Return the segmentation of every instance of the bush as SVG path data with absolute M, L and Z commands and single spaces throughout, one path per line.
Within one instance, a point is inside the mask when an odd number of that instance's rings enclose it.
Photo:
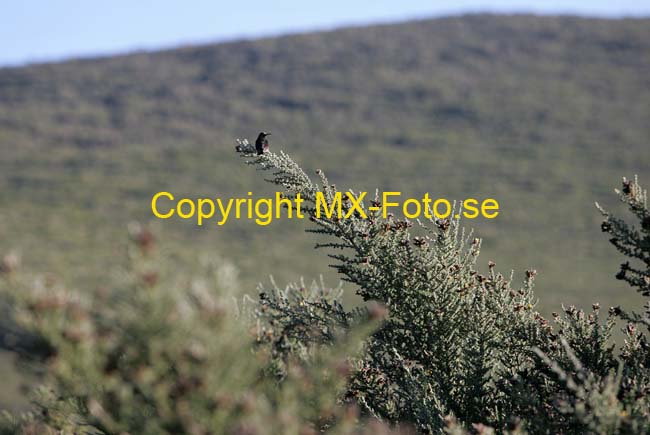
M 365 209 L 369 218 L 317 218 L 314 209 L 317 191 L 331 199 L 337 190 L 320 170 L 317 184 L 285 153 L 257 155 L 251 145 L 243 141 L 237 148 L 248 163 L 273 173 L 270 181 L 281 187 L 290 199 L 300 193 L 317 235 L 327 237 L 319 246 L 328 250 L 333 266 L 367 304 L 350 312 L 341 305 L 341 290 L 315 284 L 262 288 L 257 302 L 236 296 L 231 267 L 222 262 L 205 264 L 209 278 L 183 277 L 180 266 L 155 256 L 153 236 L 145 228 L 134 228 L 128 266 L 115 288 L 93 295 L 65 290 L 50 282 L 25 283 L 14 269 L 4 268 L 2 294 L 10 303 L 13 320 L 47 349 L 35 363 L 35 352 L 23 352 L 24 360 L 43 372 L 43 388 L 36 403 L 39 411 L 21 418 L 5 417 L 6 432 L 60 430 L 66 433 L 353 433 L 414 430 L 421 433 L 625 433 L 650 431 L 648 394 L 650 387 L 648 332 L 650 313 L 628 313 L 612 307 L 603 320 L 597 303 L 589 314 L 570 306 L 548 321 L 536 311 L 533 290 L 535 270 L 526 271 L 526 280 L 517 286 L 490 261 L 485 275 L 477 272 L 481 241 L 462 230 L 457 219 L 415 223 Z M 624 181 L 620 195 L 641 222 L 640 232 L 606 213 L 602 229 L 612 234 L 612 242 L 623 254 L 643 262 L 647 270 L 627 264 L 621 277 L 647 295 L 650 233 L 646 196 L 636 181 Z M 618 354 L 609 339 L 617 319 L 625 319 L 625 341 Z
M 2 296 L 10 302 L 13 320 L 25 330 L 42 339 L 48 350 L 22 355 L 25 359 L 38 354 L 41 358 L 36 367 L 43 372 L 43 386 L 35 396 L 37 411 L 19 418 L 5 417 L 5 432 L 35 433 L 60 431 L 64 433 L 213 434 L 311 433 L 315 423 L 342 431 L 355 429 L 356 415 L 353 409 L 334 409 L 338 391 L 342 388 L 345 378 L 337 375 L 345 361 L 343 355 L 352 354 L 362 338 L 353 334 L 368 332 L 363 325 L 347 338 L 337 337 L 337 352 L 319 352 L 308 367 L 294 364 L 291 373 L 280 388 L 272 377 L 263 376 L 267 359 L 262 351 L 254 351 L 253 342 L 265 332 L 252 327 L 253 301 L 239 298 L 234 266 L 222 260 L 203 260 L 199 271 L 189 273 L 156 252 L 153 234 L 144 228 L 135 227 L 126 265 L 113 286 L 91 294 L 69 290 L 50 280 L 29 282 L 16 271 L 4 273 Z

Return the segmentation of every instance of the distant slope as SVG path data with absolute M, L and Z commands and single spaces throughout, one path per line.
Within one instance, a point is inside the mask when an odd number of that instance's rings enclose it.
M 426 191 L 458 199 L 468 196 L 498 198 L 503 213 L 493 222 L 465 222 L 485 238 L 483 263 L 492 258 L 503 272 L 534 267 L 539 271 L 538 292 L 544 309 L 557 308 L 559 302 L 612 304 L 629 301 L 632 293 L 613 278 L 619 259 L 600 232 L 593 200 L 616 206 L 611 189 L 623 175 L 638 173 L 650 185 L 650 20 L 605 20 L 558 17 L 473 15 L 136 54 L 0 70 L 0 251 L 19 249 L 28 267 L 81 278 L 90 285 L 100 285 L 90 277 L 109 269 L 130 220 L 150 220 L 150 195 L 165 188 L 180 195 L 235 195 L 270 192 L 257 175 L 240 165 L 232 151 L 234 137 L 253 137 L 261 128 L 273 132 L 272 148 L 288 150 L 308 169 L 323 168 L 339 186 L 372 189 L 379 187 L 415 195 Z M 280 281 L 327 272 L 327 258 L 310 250 L 315 239 L 301 233 L 302 222 L 286 221 L 264 228 L 245 222 L 201 229 L 176 221 L 157 222 L 159 232 L 178 255 L 190 250 L 213 249 L 239 263 L 246 291 L 254 292 L 254 283 L 274 274 Z

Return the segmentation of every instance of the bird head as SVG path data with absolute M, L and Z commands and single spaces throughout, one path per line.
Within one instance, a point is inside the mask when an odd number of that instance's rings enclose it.
M 259 136 L 264 137 L 271 135 L 271 133 L 267 132 L 260 132 Z

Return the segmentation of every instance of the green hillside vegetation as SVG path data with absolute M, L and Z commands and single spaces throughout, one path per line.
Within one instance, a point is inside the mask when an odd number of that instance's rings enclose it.
M 252 139 L 261 129 L 272 131 L 271 148 L 289 151 L 304 168 L 327 167 L 330 179 L 339 185 L 374 191 L 376 187 L 418 197 L 425 192 L 454 199 L 496 197 L 503 210 L 496 220 L 463 221 L 484 238 L 482 256 L 519 272 L 533 266 L 538 272 L 536 292 L 545 313 L 565 304 L 631 305 L 639 300 L 614 278 L 617 259 L 598 232 L 600 218 L 592 202 L 608 195 L 624 174 L 646 174 L 650 163 L 650 19 L 607 20 L 560 17 L 474 15 L 183 48 L 158 52 L 0 69 L 0 252 L 20 252 L 26 270 L 41 271 L 93 289 L 101 284 L 96 279 L 114 268 L 129 221 L 152 222 L 149 205 L 152 194 L 165 189 L 179 196 L 244 196 L 249 190 L 260 196 L 273 192 L 258 176 L 244 175 L 232 150 L 235 137 Z M 243 291 L 254 293 L 256 283 L 273 275 L 279 283 L 324 274 L 326 282 L 339 280 L 312 248 L 314 241 L 300 234 L 307 222 L 284 220 L 263 228 L 247 221 L 198 228 L 193 223 L 173 220 L 152 223 L 171 255 L 188 259 L 196 252 L 218 252 L 239 266 Z M 617 203 L 605 205 L 616 213 Z

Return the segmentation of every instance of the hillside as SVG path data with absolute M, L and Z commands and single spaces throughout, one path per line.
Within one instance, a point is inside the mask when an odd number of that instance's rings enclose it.
M 620 259 L 600 233 L 594 199 L 617 209 L 610 188 L 621 176 L 639 174 L 648 184 L 650 161 L 650 20 L 605 20 L 558 17 L 474 15 L 202 46 L 147 53 L 0 69 L 0 252 L 19 250 L 27 269 L 54 273 L 67 281 L 99 286 L 98 277 L 115 266 L 115 254 L 123 245 L 128 221 L 152 221 L 149 205 L 152 194 L 165 189 L 180 195 L 240 196 L 251 190 L 258 196 L 271 191 L 262 181 L 239 165 L 233 150 L 235 137 L 253 138 L 261 128 L 272 132 L 272 149 L 289 151 L 305 168 L 323 168 L 337 185 L 372 190 L 377 187 L 416 196 L 424 192 L 459 199 L 469 196 L 498 198 L 503 212 L 496 220 L 465 222 L 485 238 L 483 259 L 493 259 L 504 273 L 514 269 L 519 280 L 525 268 L 535 267 L 539 274 L 537 293 L 544 310 L 557 309 L 559 302 L 586 305 L 597 299 L 605 306 L 632 300 L 633 294 L 613 277 Z M 244 290 L 254 292 L 255 284 L 273 274 L 279 283 L 325 273 L 328 281 L 335 283 L 326 258 L 311 248 L 316 240 L 301 233 L 304 223 L 289 219 L 264 228 L 245 221 L 223 227 L 199 228 L 176 219 L 153 224 L 164 246 L 178 255 L 197 250 L 228 256 L 240 267 Z

